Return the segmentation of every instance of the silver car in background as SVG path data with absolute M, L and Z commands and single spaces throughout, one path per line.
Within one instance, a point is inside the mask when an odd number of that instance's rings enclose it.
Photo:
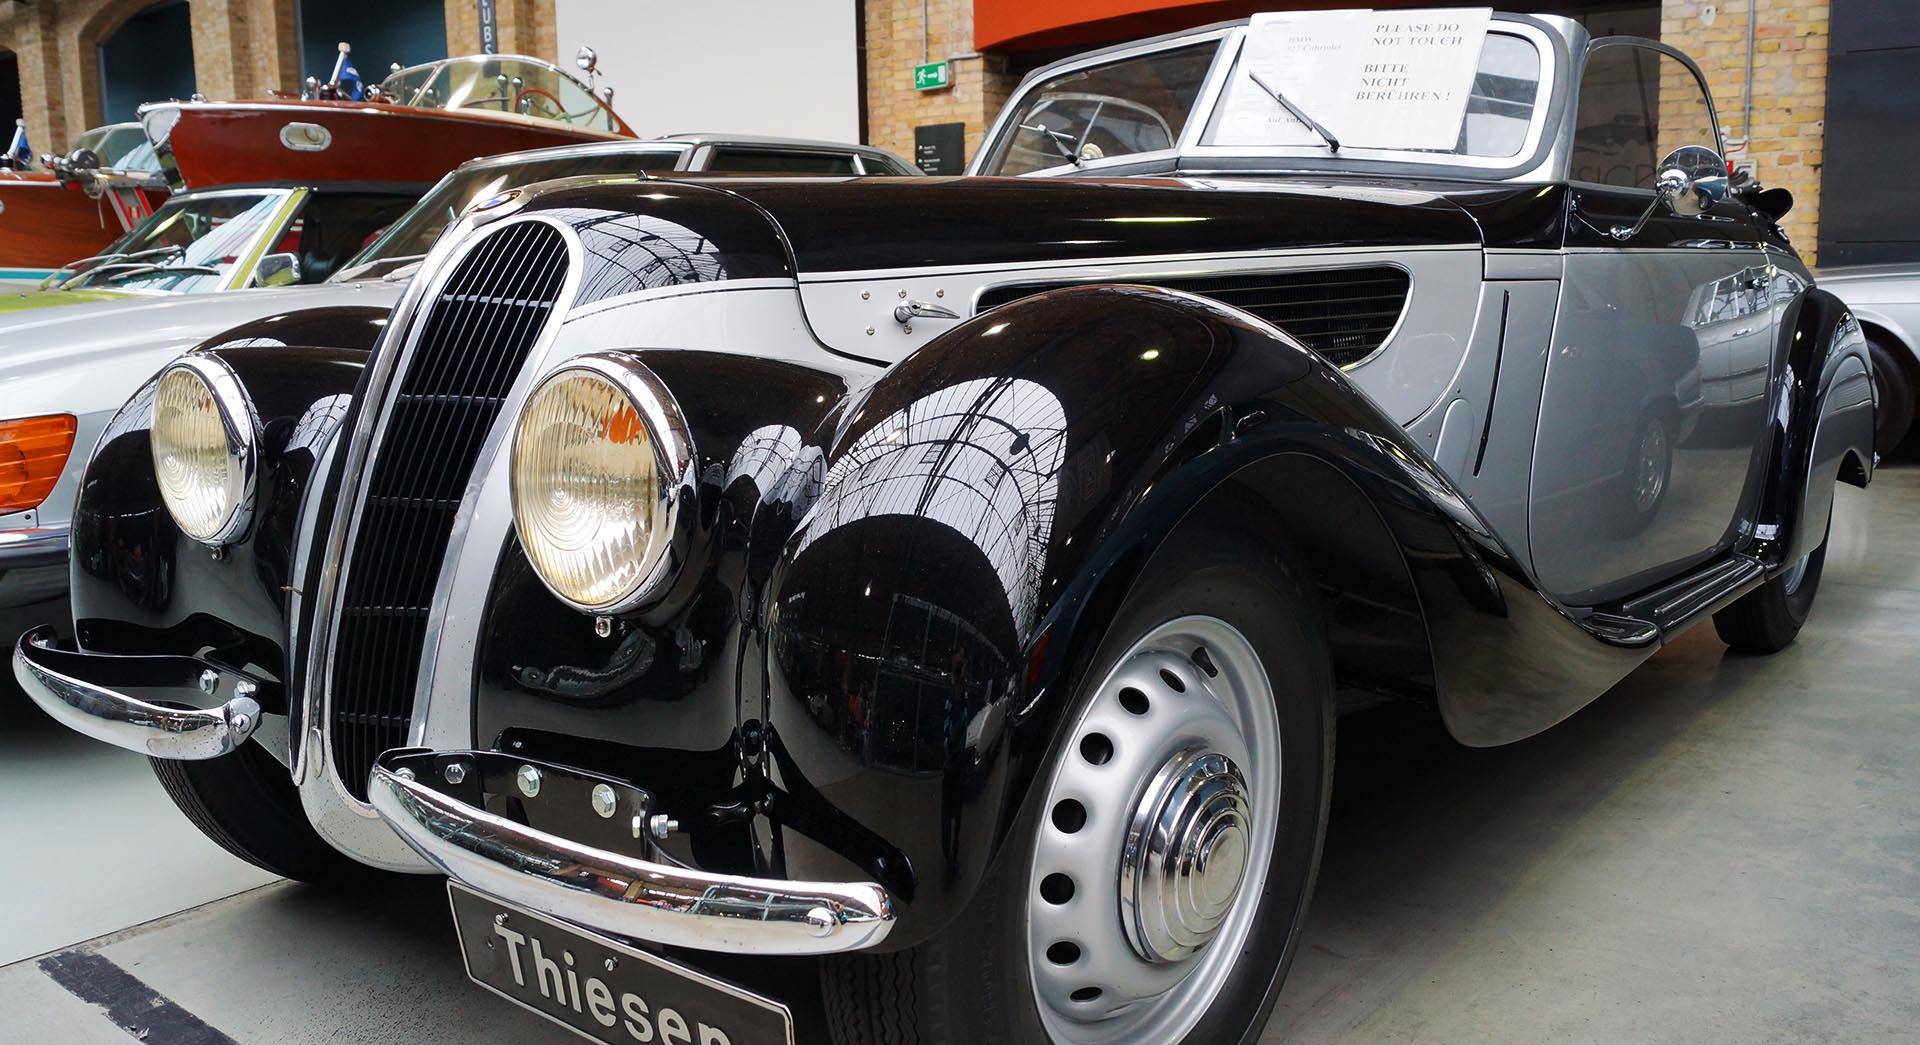
M 1819 283 L 1842 299 L 1851 309 L 1861 325 L 1871 350 L 1878 409 L 1876 416 L 1875 451 L 1883 456 L 1891 454 L 1910 432 L 1920 405 L 1920 263 L 1895 263 L 1820 270 Z

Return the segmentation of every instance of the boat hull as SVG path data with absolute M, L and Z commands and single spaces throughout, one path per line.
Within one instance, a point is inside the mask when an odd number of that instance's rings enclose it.
M 79 191 L 66 188 L 53 175 L 30 172 L 0 172 L 0 280 L 38 280 L 66 263 L 99 254 L 126 231 L 109 200 L 91 198 Z
M 179 103 L 142 110 L 152 134 L 154 110 L 177 107 L 180 116 L 167 134 L 166 149 L 180 184 L 195 190 L 223 185 L 358 183 L 428 187 L 466 160 L 512 151 L 611 140 L 624 137 L 511 114 L 471 113 L 374 103 L 307 101 Z

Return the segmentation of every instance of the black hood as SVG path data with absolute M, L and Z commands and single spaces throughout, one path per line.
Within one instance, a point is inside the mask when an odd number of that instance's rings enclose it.
M 932 266 L 978 266 L 1197 253 L 1209 254 L 1306 249 L 1415 247 L 1482 243 L 1479 225 L 1465 210 L 1437 194 L 1371 185 L 1346 185 L 1321 179 L 1279 179 L 1229 182 L 1162 179 L 903 178 L 832 181 L 787 179 L 727 182 L 724 188 L 763 209 L 783 230 L 800 274 Z

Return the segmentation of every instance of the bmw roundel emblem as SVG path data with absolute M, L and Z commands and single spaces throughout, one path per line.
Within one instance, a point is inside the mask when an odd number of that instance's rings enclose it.
M 516 189 L 499 193 L 473 204 L 470 208 L 470 213 L 484 212 L 496 208 L 514 200 L 520 194 L 520 190 Z

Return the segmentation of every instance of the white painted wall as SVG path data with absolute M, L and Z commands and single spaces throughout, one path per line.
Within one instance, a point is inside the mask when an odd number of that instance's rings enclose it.
M 855 4 L 850 0 L 556 0 L 556 39 L 560 64 L 570 69 L 578 46 L 591 45 L 599 55 L 602 83 L 616 88 L 615 109 L 642 137 L 681 132 L 733 132 L 856 141 L 859 136 Z

